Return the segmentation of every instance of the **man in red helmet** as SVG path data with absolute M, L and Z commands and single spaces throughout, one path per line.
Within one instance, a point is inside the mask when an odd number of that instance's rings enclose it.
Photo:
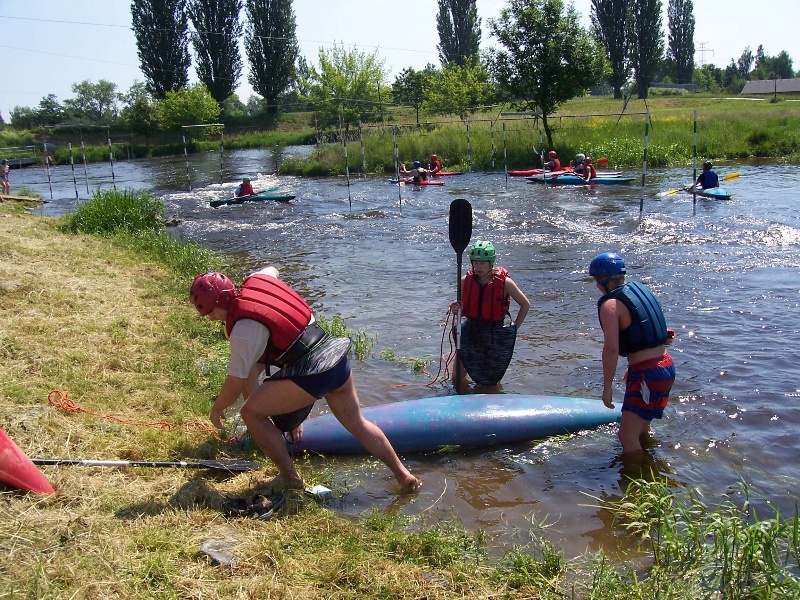
M 560 161 L 557 157 L 556 151 L 552 150 L 548 154 L 548 161 L 544 163 L 544 169 L 551 171 L 558 171 L 562 170 L 562 167 Z
M 278 269 L 269 266 L 245 279 L 238 292 L 230 279 L 219 273 L 205 273 L 197 276 L 190 289 L 190 299 L 200 314 L 214 321 L 223 321 L 230 344 L 230 360 L 226 377 L 211 411 L 211 422 L 221 429 L 223 412 L 242 395 L 246 398 L 240 413 L 253 440 L 280 472 L 269 484 L 273 489 L 303 488 L 303 482 L 289 455 L 283 434 L 296 431 L 311 411 L 316 400 L 324 397 L 333 413 L 346 429 L 354 435 L 369 452 L 388 466 L 395 476 L 403 493 L 416 491 L 421 483 L 402 463 L 382 430 L 362 416 L 347 354 L 351 343 L 348 338 L 332 338 L 317 324 L 309 306 L 294 290 L 280 280 Z M 272 364 L 280 369 L 259 384 L 260 375 Z

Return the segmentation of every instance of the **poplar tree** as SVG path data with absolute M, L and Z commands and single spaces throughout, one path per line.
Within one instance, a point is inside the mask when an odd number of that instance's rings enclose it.
M 669 0 L 668 9 L 668 23 L 669 31 L 667 56 L 674 63 L 675 79 L 678 83 L 691 83 L 694 72 L 694 61 L 695 47 L 694 42 L 695 20 L 693 13 L 693 0 Z
M 622 89 L 629 79 L 632 71 L 631 60 L 631 50 L 629 24 L 630 17 L 629 0 L 592 0 L 593 11 L 591 17 L 595 36 L 604 48 L 610 65 L 611 71 L 609 81 L 613 89 L 615 99 L 622 99 Z
M 476 0 L 438 0 L 439 8 L 436 19 L 440 42 L 437 46 L 442 67 L 452 63 L 463 67 L 469 60 L 478 59 L 481 34 L 480 23 L 477 12 Z
M 221 104 L 234 93 L 242 70 L 242 59 L 239 52 L 239 42 L 243 29 L 239 17 L 242 7 L 241 0 L 188 0 L 187 12 L 195 30 L 191 37 L 196 57 L 196 70 L 198 78 L 206 87 L 213 98 Z
M 291 0 L 246 0 L 246 10 L 248 17 L 245 36 L 245 47 L 250 66 L 249 82 L 257 93 L 265 100 L 267 114 L 276 115 L 278 110 L 277 98 L 295 82 L 295 63 L 299 54 L 299 50 L 296 38 L 296 23 Z
M 650 84 L 657 71 L 664 54 L 664 38 L 662 28 L 662 5 L 661 0 L 634 0 L 631 4 L 630 34 L 632 53 L 632 64 L 639 99 L 647 99 Z
M 185 8 L 186 0 L 134 0 L 131 4 L 132 28 L 135 34 L 141 70 L 145 78 L 148 91 L 157 99 L 164 99 L 167 91 L 180 89 L 188 84 L 188 71 L 191 61 L 188 49 L 188 19 Z

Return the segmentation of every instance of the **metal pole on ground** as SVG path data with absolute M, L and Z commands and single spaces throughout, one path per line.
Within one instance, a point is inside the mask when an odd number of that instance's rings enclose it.
M 643 155 L 643 164 L 642 171 L 640 207 L 640 218 L 641 218 L 643 211 L 645 188 L 645 180 L 647 168 L 647 158 L 649 142 L 649 136 L 650 114 L 648 108 L 646 112 L 645 123 L 644 150 Z
M 221 132 L 220 147 L 220 184 L 224 183 L 223 165 L 224 143 L 224 131 Z

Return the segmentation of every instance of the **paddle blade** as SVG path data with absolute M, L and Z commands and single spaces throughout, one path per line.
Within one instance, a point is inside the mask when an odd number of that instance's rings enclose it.
M 260 470 L 260 465 L 251 461 L 232 459 L 185 461 L 158 461 L 114 460 L 74 459 L 52 459 L 34 458 L 31 463 L 41 465 L 63 465 L 129 467 L 173 468 L 201 468 L 223 470 L 234 472 L 238 472 Z
M 472 235 L 472 208 L 470 203 L 465 199 L 456 199 L 450 204 L 449 223 L 449 238 L 451 245 L 459 257 L 460 257 L 466 248 Z
M 681 191 L 680 189 L 671 189 L 657 194 L 657 197 L 664 197 L 666 196 L 675 194 Z
M 727 175 L 722 178 L 723 181 L 728 181 L 736 179 L 740 176 L 738 172 L 734 172 Z
M 609 159 L 607 158 L 601 158 L 596 161 L 596 164 L 601 165 L 605 165 L 609 163 Z

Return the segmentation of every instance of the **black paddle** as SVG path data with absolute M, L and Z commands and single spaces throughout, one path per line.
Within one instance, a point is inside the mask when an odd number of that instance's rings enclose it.
M 462 255 L 468 244 L 472 235 L 472 206 L 466 199 L 456 199 L 450 204 L 449 227 L 449 239 L 457 257 L 457 301 L 461 302 L 461 287 Z M 455 387 L 456 393 L 460 393 L 459 385 L 461 380 L 459 351 L 460 347 L 461 323 L 461 310 L 459 306 L 456 324 L 456 344 Z
M 216 460 L 182 461 L 143 461 L 109 460 L 71 459 L 31 459 L 35 465 L 70 465 L 93 466 L 109 466 L 122 467 L 126 466 L 147 467 L 171 467 L 216 469 L 236 472 L 260 470 L 260 465 L 251 461 L 239 460 Z

